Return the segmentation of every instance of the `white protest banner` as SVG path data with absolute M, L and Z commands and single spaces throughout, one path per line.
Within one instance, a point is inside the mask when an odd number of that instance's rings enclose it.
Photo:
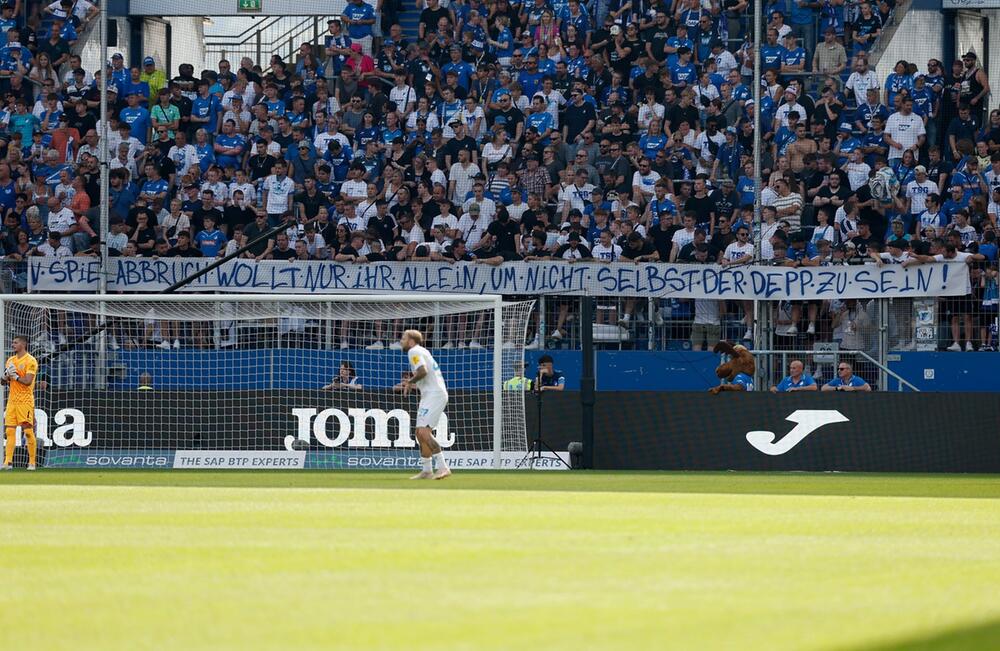
M 900 265 L 866 265 L 793 268 L 761 266 L 721 267 L 716 265 L 635 263 L 508 262 L 497 266 L 471 263 L 403 262 L 360 264 L 355 263 L 232 260 L 186 286 L 185 291 L 324 293 L 416 292 L 527 295 L 547 294 L 668 298 L 795 300 L 889 297 L 952 296 L 970 293 L 969 273 L 965 263 L 937 263 L 904 267 Z M 120 257 L 109 260 L 108 291 L 157 293 L 211 263 L 197 259 Z M 38 258 L 28 262 L 29 291 L 58 292 L 97 292 L 101 262 L 88 258 Z

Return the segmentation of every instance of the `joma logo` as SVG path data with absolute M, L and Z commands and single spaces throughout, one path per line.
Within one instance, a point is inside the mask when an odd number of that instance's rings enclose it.
M 292 451 L 295 440 L 308 442 L 314 437 L 317 442 L 326 447 L 338 447 L 346 445 L 351 448 L 414 448 L 416 443 L 412 436 L 410 415 L 407 411 L 400 409 L 391 410 L 351 408 L 346 411 L 331 408 L 320 411 L 314 408 L 292 408 L 292 414 L 297 418 L 297 436 L 285 436 L 284 443 L 287 450 Z M 443 414 L 435 431 L 435 437 L 442 448 L 450 448 L 454 443 L 454 433 L 449 432 L 447 416 Z M 394 420 L 398 435 L 390 440 L 389 425 Z M 372 426 L 369 432 L 369 422 Z

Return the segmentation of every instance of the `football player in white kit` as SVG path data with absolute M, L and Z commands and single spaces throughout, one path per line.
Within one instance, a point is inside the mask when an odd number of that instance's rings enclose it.
M 443 458 L 442 449 L 434 437 L 434 431 L 448 403 L 448 392 L 438 364 L 427 349 L 423 347 L 423 335 L 417 330 L 410 329 L 403 332 L 400 342 L 402 349 L 407 356 L 412 376 L 405 381 L 403 389 L 405 396 L 413 388 L 419 389 L 420 397 L 416 422 L 416 437 L 420 447 L 422 471 L 410 479 L 442 479 L 452 474 Z

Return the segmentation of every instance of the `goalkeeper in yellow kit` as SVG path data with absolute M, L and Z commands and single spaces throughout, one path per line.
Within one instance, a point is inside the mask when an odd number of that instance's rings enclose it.
M 14 355 L 7 359 L 0 384 L 9 386 L 9 390 L 4 419 L 4 432 L 6 440 L 3 464 L 0 470 L 11 470 L 15 443 L 16 428 L 20 426 L 27 442 L 29 460 L 27 470 L 35 470 L 36 464 L 37 445 L 34 430 L 34 389 L 35 379 L 38 372 L 38 362 L 27 350 L 28 342 L 27 337 L 20 335 L 14 337 L 12 346 Z

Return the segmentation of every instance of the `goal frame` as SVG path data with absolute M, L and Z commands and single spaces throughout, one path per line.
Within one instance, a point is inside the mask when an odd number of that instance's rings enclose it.
M 155 294 L 0 294 L 0 332 L 6 338 L 6 309 L 8 303 L 17 303 L 90 302 L 98 304 L 101 323 L 105 321 L 104 304 L 111 303 L 147 302 L 177 303 L 210 301 L 224 303 L 262 302 L 275 303 L 384 303 L 391 302 L 408 303 L 453 302 L 482 303 L 482 310 L 493 310 L 493 397 L 493 465 L 496 470 L 502 468 L 503 430 L 503 389 L 502 385 L 503 355 L 503 296 L 496 294 L 459 294 L 412 293 L 406 294 L 388 293 L 366 294 L 343 293 L 339 294 L 264 294 L 248 293 L 222 294 L 163 293 Z M 6 392 L 0 390 L 0 414 L 6 409 Z M 100 338 L 100 348 L 103 354 L 105 347 L 105 336 Z M 2 341 L 4 348 L 8 347 L 9 341 Z

